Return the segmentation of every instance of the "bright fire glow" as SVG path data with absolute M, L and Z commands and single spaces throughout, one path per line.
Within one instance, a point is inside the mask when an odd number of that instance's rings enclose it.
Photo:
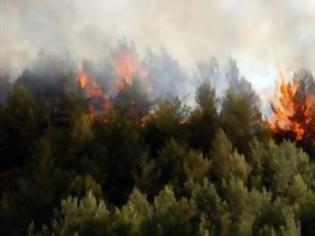
M 90 107 L 90 112 L 93 116 L 99 112 L 102 112 L 112 108 L 111 99 L 116 96 L 118 92 L 124 90 L 129 87 L 133 85 L 135 76 L 139 76 L 137 78 L 142 80 L 147 78 L 147 73 L 145 73 L 138 62 L 131 53 L 127 50 L 122 50 L 117 53 L 115 62 L 112 69 L 112 72 L 115 78 L 112 84 L 104 90 L 94 78 L 84 71 L 79 71 L 76 76 L 75 79 L 78 84 L 84 91 L 88 99 L 101 99 L 103 102 L 103 106 L 100 108 L 98 105 L 97 107 L 92 105 Z
M 285 82 L 281 75 L 278 96 L 276 100 L 272 105 L 272 110 L 274 111 L 274 115 L 272 119 L 269 123 L 269 127 L 271 128 L 272 132 L 278 135 L 289 138 L 293 138 L 298 141 L 314 138 L 315 132 L 314 120 L 315 114 L 314 108 L 315 104 L 313 95 L 306 94 L 306 90 L 303 82 L 295 81 L 289 82 Z
M 102 103 L 103 109 L 107 110 L 111 108 L 112 106 L 108 96 L 104 93 L 100 87 L 93 78 L 83 71 L 79 71 L 76 76 L 75 79 L 81 88 L 85 91 L 87 98 L 98 98 L 102 100 Z M 93 116 L 97 113 L 94 107 L 90 105 L 90 114 Z
M 118 54 L 116 59 L 116 63 L 114 67 L 114 73 L 117 79 L 116 82 L 116 87 L 118 90 L 123 89 L 127 84 L 127 86 L 131 86 L 133 82 L 134 77 L 139 68 L 138 64 L 131 54 L 125 51 L 123 51 Z

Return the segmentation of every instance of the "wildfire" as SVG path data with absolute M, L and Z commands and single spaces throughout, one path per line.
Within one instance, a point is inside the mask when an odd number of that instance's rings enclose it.
M 102 92 L 100 88 L 96 82 L 86 73 L 83 71 L 79 71 L 76 76 L 75 79 L 81 88 L 86 92 L 88 97 L 97 97 L 102 95 Z
M 137 76 L 138 79 L 142 80 L 143 83 L 148 77 L 148 72 L 142 67 L 140 62 L 136 59 L 130 51 L 123 49 L 117 53 L 116 58 L 116 62 L 113 68 L 113 74 L 115 75 L 116 79 L 110 91 L 113 92 L 117 92 L 122 90 L 132 85 L 136 76 Z
M 117 56 L 117 61 L 114 67 L 114 73 L 117 79 L 115 85 L 118 90 L 119 90 L 123 89 L 125 85 L 130 86 L 132 85 L 133 81 L 133 79 L 139 67 L 137 62 L 136 61 L 128 52 L 122 51 Z
M 103 91 L 93 78 L 83 71 L 79 71 L 76 76 L 75 79 L 81 88 L 85 91 L 87 98 L 92 99 L 100 99 L 101 103 L 102 109 L 106 110 L 111 109 L 112 105 L 109 98 Z M 97 113 L 96 109 L 93 105 L 89 107 L 91 117 L 92 116 L 95 116 Z
M 99 113 L 102 113 L 113 107 L 111 100 L 117 96 L 118 92 L 124 90 L 129 87 L 133 85 L 134 81 L 133 80 L 137 75 L 137 79 L 142 79 L 142 80 L 147 78 L 147 74 L 140 66 L 140 64 L 129 51 L 124 49 L 119 51 L 116 55 L 115 62 L 112 68 L 112 73 L 114 76 L 115 80 L 105 89 L 100 86 L 97 80 L 84 71 L 79 71 L 76 76 L 75 79 L 78 84 L 85 92 L 87 98 L 91 100 L 90 105 L 90 113 L 93 117 Z M 102 106 L 98 105 L 102 102 Z
M 315 138 L 315 130 L 314 121 L 315 113 L 314 108 L 315 104 L 313 96 L 306 93 L 306 89 L 304 83 L 299 81 L 294 80 L 291 82 L 285 82 L 281 75 L 280 80 L 279 92 L 277 100 L 272 104 L 272 109 L 274 113 L 273 119 L 269 122 L 269 126 L 272 132 L 279 136 L 288 138 L 292 138 L 298 141 Z

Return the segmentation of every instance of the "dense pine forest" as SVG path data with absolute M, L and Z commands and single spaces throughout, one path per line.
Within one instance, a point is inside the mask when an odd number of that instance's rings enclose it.
M 111 69 L 111 77 L 105 80 L 87 65 L 79 70 L 70 70 L 57 73 L 53 63 L 47 65 L 42 73 L 32 69 L 24 71 L 14 82 L 3 75 L 0 81 L 0 235 L 188 235 L 255 236 L 280 235 L 286 236 L 305 235 L 315 235 L 315 145 L 314 78 L 310 72 L 301 70 L 294 74 L 292 82 L 281 81 L 279 93 L 270 104 L 271 112 L 267 117 L 261 110 L 261 101 L 249 83 L 239 75 L 229 81 L 224 92 L 217 90 L 210 73 L 199 81 L 193 96 L 193 105 L 189 105 L 183 96 L 176 96 L 181 89 L 168 82 L 166 86 L 141 68 L 126 54 L 121 54 L 118 61 Z M 172 82 L 180 85 L 181 81 Z

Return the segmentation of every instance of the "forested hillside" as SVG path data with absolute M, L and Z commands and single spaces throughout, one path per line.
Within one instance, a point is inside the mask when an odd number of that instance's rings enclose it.
M 141 87 L 150 79 L 140 73 L 128 73 L 133 65 L 116 68 L 111 84 L 101 84 L 87 70 L 73 71 L 54 79 L 41 77 L 31 71 L 26 71 L 13 83 L 4 77 L 0 79 L 0 235 L 210 235 L 265 235 L 315 235 L 315 185 L 314 102 L 313 77 L 307 73 L 297 73 L 292 83 L 281 84 L 279 100 L 272 104 L 272 118 L 266 118 L 261 112 L 259 98 L 248 82 L 241 78 L 231 81 L 223 96 L 218 96 L 210 80 L 201 81 L 195 95 L 196 106 L 189 106 L 177 96 L 167 96 L 168 91 L 160 90 L 166 95 L 155 100 L 149 96 L 160 93 L 153 88 L 150 93 Z

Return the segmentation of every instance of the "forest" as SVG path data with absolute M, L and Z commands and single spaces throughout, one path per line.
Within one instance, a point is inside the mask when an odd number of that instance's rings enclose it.
M 270 104 L 270 118 L 262 112 L 260 98 L 247 80 L 240 76 L 235 64 L 230 60 L 232 79 L 226 81 L 226 90 L 219 90 L 214 78 L 218 67 L 214 66 L 207 71 L 202 69 L 206 65 L 199 64 L 200 74 L 193 96 L 193 105 L 189 104 L 184 96 L 180 96 L 185 75 L 164 51 L 161 61 L 151 54 L 151 63 L 159 61 L 164 63 L 155 63 L 162 73 L 154 73 L 149 64 L 141 66 L 125 49 L 100 72 L 87 62 L 79 70 L 53 60 L 45 64 L 41 59 L 35 67 L 25 70 L 14 82 L 2 74 L 0 83 L 0 235 L 61 235 L 116 235 L 166 235 L 275 236 L 315 235 L 315 83 L 311 71 L 299 70 L 287 81 L 282 78 L 279 84 L 279 91 Z M 169 80 L 174 77 L 183 79 Z

